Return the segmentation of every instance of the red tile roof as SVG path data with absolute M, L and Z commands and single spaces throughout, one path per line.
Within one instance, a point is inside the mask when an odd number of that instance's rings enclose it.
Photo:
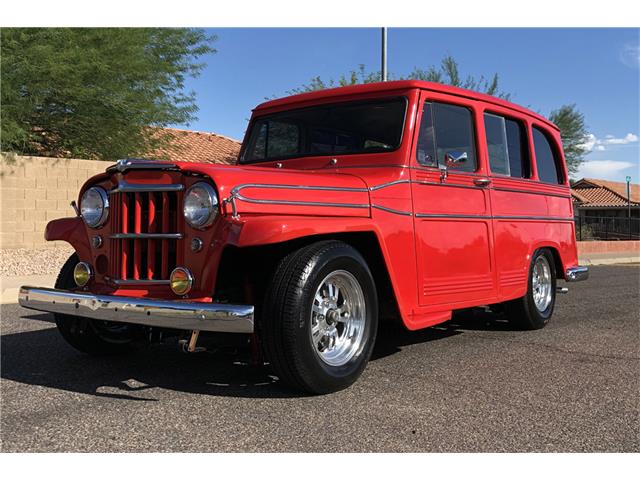
M 572 187 L 572 195 L 575 201 L 580 204 L 580 207 L 623 207 L 627 206 L 626 183 L 609 181 L 596 179 L 585 178 L 578 181 Z M 636 184 L 631 184 L 631 202 L 632 206 L 636 206 L 640 205 L 640 185 Z
M 168 128 L 158 129 L 158 135 L 167 135 L 170 146 L 166 148 L 160 148 L 151 152 L 143 157 L 174 161 L 234 164 L 240 151 L 241 142 L 224 136 L 213 133 Z

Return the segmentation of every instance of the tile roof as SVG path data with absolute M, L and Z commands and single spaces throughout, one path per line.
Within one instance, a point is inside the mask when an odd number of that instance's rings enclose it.
M 157 129 L 159 135 L 168 135 L 170 148 L 160 148 L 143 156 L 145 157 L 165 160 L 195 162 L 212 163 L 235 164 L 240 150 L 241 142 L 224 136 L 213 133 L 167 128 Z
M 572 187 L 572 195 L 577 202 L 582 207 L 623 207 L 627 206 L 626 188 L 626 183 L 587 178 L 577 181 Z M 640 205 L 640 185 L 636 184 L 631 184 L 631 202 L 632 206 L 636 206 Z

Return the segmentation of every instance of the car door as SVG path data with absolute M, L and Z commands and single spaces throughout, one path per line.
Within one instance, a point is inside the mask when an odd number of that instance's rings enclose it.
M 482 303 L 495 297 L 496 287 L 494 268 L 491 208 L 484 162 L 480 162 L 478 143 L 477 122 L 478 113 L 473 100 L 432 92 L 423 92 L 419 110 L 418 125 L 415 131 L 413 154 L 412 183 L 417 260 L 419 301 L 421 305 L 453 308 Z

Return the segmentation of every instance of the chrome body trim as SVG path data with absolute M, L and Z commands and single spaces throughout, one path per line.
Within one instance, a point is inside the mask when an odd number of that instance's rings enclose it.
M 570 222 L 574 222 L 574 217 L 563 217 L 541 216 L 503 216 L 499 215 L 495 216 L 487 215 L 443 214 L 415 213 L 415 218 L 462 218 L 498 220 L 528 220 L 551 221 Z
M 183 239 L 183 234 L 179 233 L 117 233 L 110 235 L 110 239 Z
M 413 216 L 412 212 L 408 212 L 392 209 L 388 207 L 372 204 L 371 207 L 380 210 L 390 213 L 406 216 Z
M 128 170 L 139 169 L 156 169 L 161 170 L 174 169 L 178 169 L 177 165 L 166 162 L 132 158 L 118 160 L 114 165 L 109 166 L 106 170 L 106 172 L 114 172 L 112 171 L 124 172 Z
M 231 190 L 231 192 L 239 194 L 240 190 L 247 188 L 285 189 L 306 190 L 329 191 L 361 192 L 368 192 L 368 188 L 348 187 L 317 186 L 294 185 L 280 184 L 263 184 L 249 183 L 247 184 L 242 184 L 238 185 Z
M 35 310 L 77 316 L 99 320 L 143 325 L 184 330 L 195 330 L 237 333 L 254 333 L 254 307 L 250 305 L 237 305 L 196 302 L 183 302 L 142 298 L 99 295 L 83 292 L 74 292 L 63 290 L 23 286 L 20 290 L 18 299 L 21 306 Z
M 588 267 L 584 266 L 578 266 L 574 267 L 570 267 L 566 269 L 565 274 L 565 280 L 568 282 L 574 282 L 587 280 L 589 277 L 589 271 Z
M 370 208 L 370 204 L 355 204 L 345 203 L 287 200 L 280 200 L 258 199 L 247 197 L 240 193 L 241 189 L 250 188 L 283 189 L 326 191 L 361 192 L 368 193 L 368 188 L 346 187 L 314 186 L 295 185 L 273 184 L 242 184 L 232 188 L 230 197 L 224 200 L 225 203 L 231 203 L 233 211 L 233 218 L 238 218 L 236 203 L 234 203 L 238 200 L 250 203 L 261 204 L 304 206 L 315 206 L 345 208 Z
M 180 184 L 134 184 L 123 181 L 119 181 L 117 187 L 109 191 L 109 194 L 113 194 L 123 192 L 160 192 L 171 191 L 175 192 L 184 190 L 184 185 Z
M 411 180 L 406 179 L 408 180 L 397 180 L 370 187 L 369 189 L 370 191 L 374 191 L 382 189 L 388 187 L 399 184 L 408 184 L 412 183 Z

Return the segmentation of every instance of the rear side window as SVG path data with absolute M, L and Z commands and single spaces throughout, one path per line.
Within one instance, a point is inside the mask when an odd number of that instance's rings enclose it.
M 526 133 L 523 124 L 517 121 L 493 114 L 484 114 L 486 136 L 491 172 L 518 178 L 529 178 L 530 174 L 528 150 Z
M 563 184 L 564 180 L 559 163 L 559 158 L 557 153 L 546 134 L 537 128 L 533 126 L 533 139 L 539 180 L 543 182 Z
M 468 108 L 443 103 L 425 102 L 423 108 L 423 113 L 418 140 L 417 159 L 420 164 L 428 166 L 446 165 L 451 170 L 471 172 L 476 171 L 476 157 L 474 127 L 472 113 Z

